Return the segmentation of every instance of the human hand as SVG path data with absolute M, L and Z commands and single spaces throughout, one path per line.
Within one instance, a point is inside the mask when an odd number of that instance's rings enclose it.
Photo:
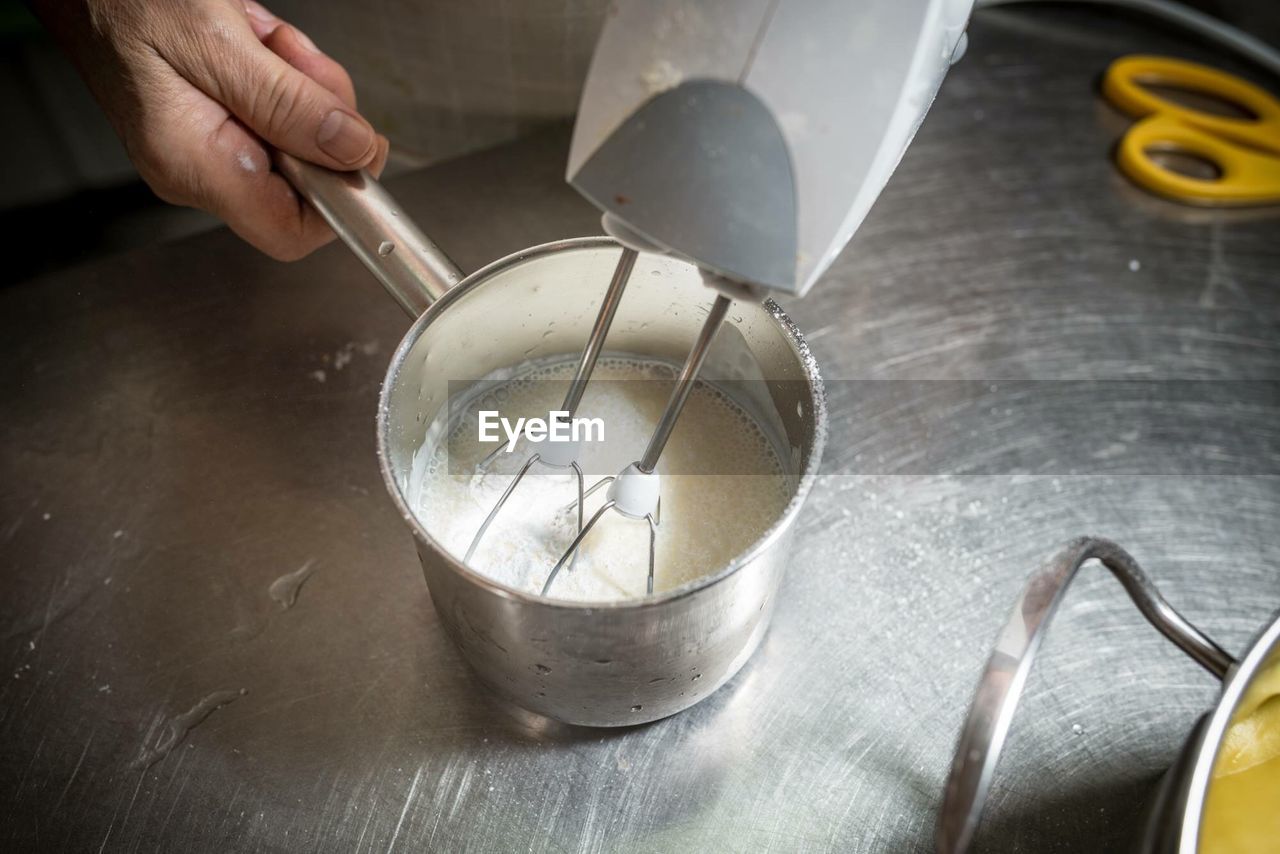
M 116 130 L 144 180 L 164 201 L 206 209 L 225 221 L 242 238 L 278 260 L 295 260 L 333 239 L 332 231 L 271 166 L 274 148 L 339 171 L 367 168 L 378 175 L 385 163 L 388 145 L 357 112 L 353 85 L 342 65 L 320 52 L 306 35 L 250 0 L 35 0 L 35 10 L 71 55 Z

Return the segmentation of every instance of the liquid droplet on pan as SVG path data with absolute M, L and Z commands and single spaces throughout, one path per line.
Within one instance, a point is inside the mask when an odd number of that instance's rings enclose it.
M 642 710 L 642 705 L 637 704 L 632 706 L 631 709 L 632 712 L 638 712 Z
M 314 570 L 315 558 L 310 558 L 299 569 L 281 576 L 271 583 L 268 589 L 269 597 L 276 602 L 282 610 L 288 610 L 295 604 L 299 591 Z
M 144 749 L 130 766 L 136 768 L 149 768 L 167 756 L 176 746 L 184 741 L 190 732 L 202 723 L 213 713 L 247 694 L 247 688 L 215 691 L 205 696 L 186 712 L 172 717 L 166 721 L 158 737 L 153 745 Z
M 391 254 L 395 248 L 395 243 L 388 241 L 382 241 L 377 250 L 380 256 L 385 257 Z

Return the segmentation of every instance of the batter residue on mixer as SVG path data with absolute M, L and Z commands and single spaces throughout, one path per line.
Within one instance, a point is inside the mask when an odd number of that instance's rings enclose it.
M 779 517 L 795 489 L 795 477 L 785 473 L 774 447 L 758 424 L 719 389 L 698 383 L 656 469 L 662 477 L 661 519 L 656 542 L 655 594 L 673 588 L 724 567 L 760 537 Z M 531 450 L 525 441 L 481 472 L 477 465 L 495 446 L 478 441 L 479 411 L 500 409 L 504 415 L 530 417 L 558 409 L 575 366 L 571 361 L 529 368 L 470 403 L 444 441 L 418 450 L 408 490 L 416 515 L 432 535 L 460 560 L 482 522 Z M 537 594 L 577 531 L 576 477 L 535 465 L 497 517 L 471 560 L 470 567 L 506 585 Z M 636 359 L 602 358 L 580 407 L 580 415 L 604 419 L 607 444 L 584 446 L 581 457 L 588 488 L 606 473 L 615 473 L 642 450 L 673 388 L 675 369 L 666 364 Z M 650 532 L 646 523 L 608 512 L 584 542 L 574 566 L 559 573 L 549 596 L 597 602 L 645 596 Z M 587 517 L 606 500 L 603 488 L 586 500 Z

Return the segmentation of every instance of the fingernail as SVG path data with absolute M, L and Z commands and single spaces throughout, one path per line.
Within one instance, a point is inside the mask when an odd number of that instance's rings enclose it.
M 370 150 L 374 144 L 374 134 L 371 128 L 362 121 L 340 110 L 334 110 L 328 114 L 319 127 L 317 134 L 317 143 L 324 152 L 344 164 L 353 164 L 360 161 Z
M 275 23 L 279 20 L 263 6 L 253 0 L 245 0 L 244 7 L 247 13 L 259 21 L 268 24 Z
M 313 53 L 321 53 L 316 44 L 303 32 L 295 27 L 291 27 L 291 30 L 296 39 L 301 46 Z

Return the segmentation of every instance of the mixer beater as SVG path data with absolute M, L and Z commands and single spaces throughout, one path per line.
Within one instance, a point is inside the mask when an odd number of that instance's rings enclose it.
M 624 247 L 560 410 L 571 420 L 576 413 L 594 369 L 638 255 L 636 250 Z M 576 476 L 578 492 L 578 531 L 583 529 L 584 474 L 578 461 L 580 445 L 577 441 L 549 443 L 546 451 L 533 453 L 526 459 L 475 534 L 464 557 L 464 562 L 469 562 L 491 524 L 507 502 L 518 485 L 534 464 L 539 462 L 552 469 L 571 469 Z M 479 467 L 483 472 L 504 449 L 501 444 L 480 462 Z
M 660 479 L 655 467 L 690 395 L 714 337 L 726 315 L 733 300 L 722 293 L 717 296 L 682 367 L 673 390 L 642 456 L 617 474 L 605 477 L 584 489 L 584 474 L 578 459 L 581 448 L 579 441 L 551 442 L 545 450 L 532 453 L 526 459 L 477 530 L 463 559 L 469 563 L 489 528 L 527 474 L 537 462 L 557 470 L 571 470 L 576 477 L 578 497 L 565 509 L 577 511 L 577 534 L 552 569 L 541 591 L 546 596 L 566 563 L 572 570 L 584 539 L 610 509 L 629 519 L 645 521 L 649 527 L 647 593 L 653 594 L 657 532 L 661 522 Z M 624 247 L 567 391 L 558 417 L 572 419 L 583 397 L 638 255 L 635 249 Z M 585 499 L 607 486 L 606 500 L 584 524 Z M 479 466 L 482 473 L 503 450 L 501 445 L 482 460 Z
M 649 553 L 646 591 L 653 594 L 657 530 L 661 522 L 660 479 L 655 467 L 691 392 L 712 340 L 724 319 L 732 301 L 721 293 L 716 298 L 677 379 L 675 386 L 642 457 L 624 468 L 618 475 L 605 477 L 592 486 L 576 502 L 580 515 L 583 499 L 608 484 L 607 499 L 578 534 L 553 568 L 542 588 L 542 595 L 547 595 L 558 574 L 599 520 L 611 509 L 627 518 L 647 521 L 649 528 Z

